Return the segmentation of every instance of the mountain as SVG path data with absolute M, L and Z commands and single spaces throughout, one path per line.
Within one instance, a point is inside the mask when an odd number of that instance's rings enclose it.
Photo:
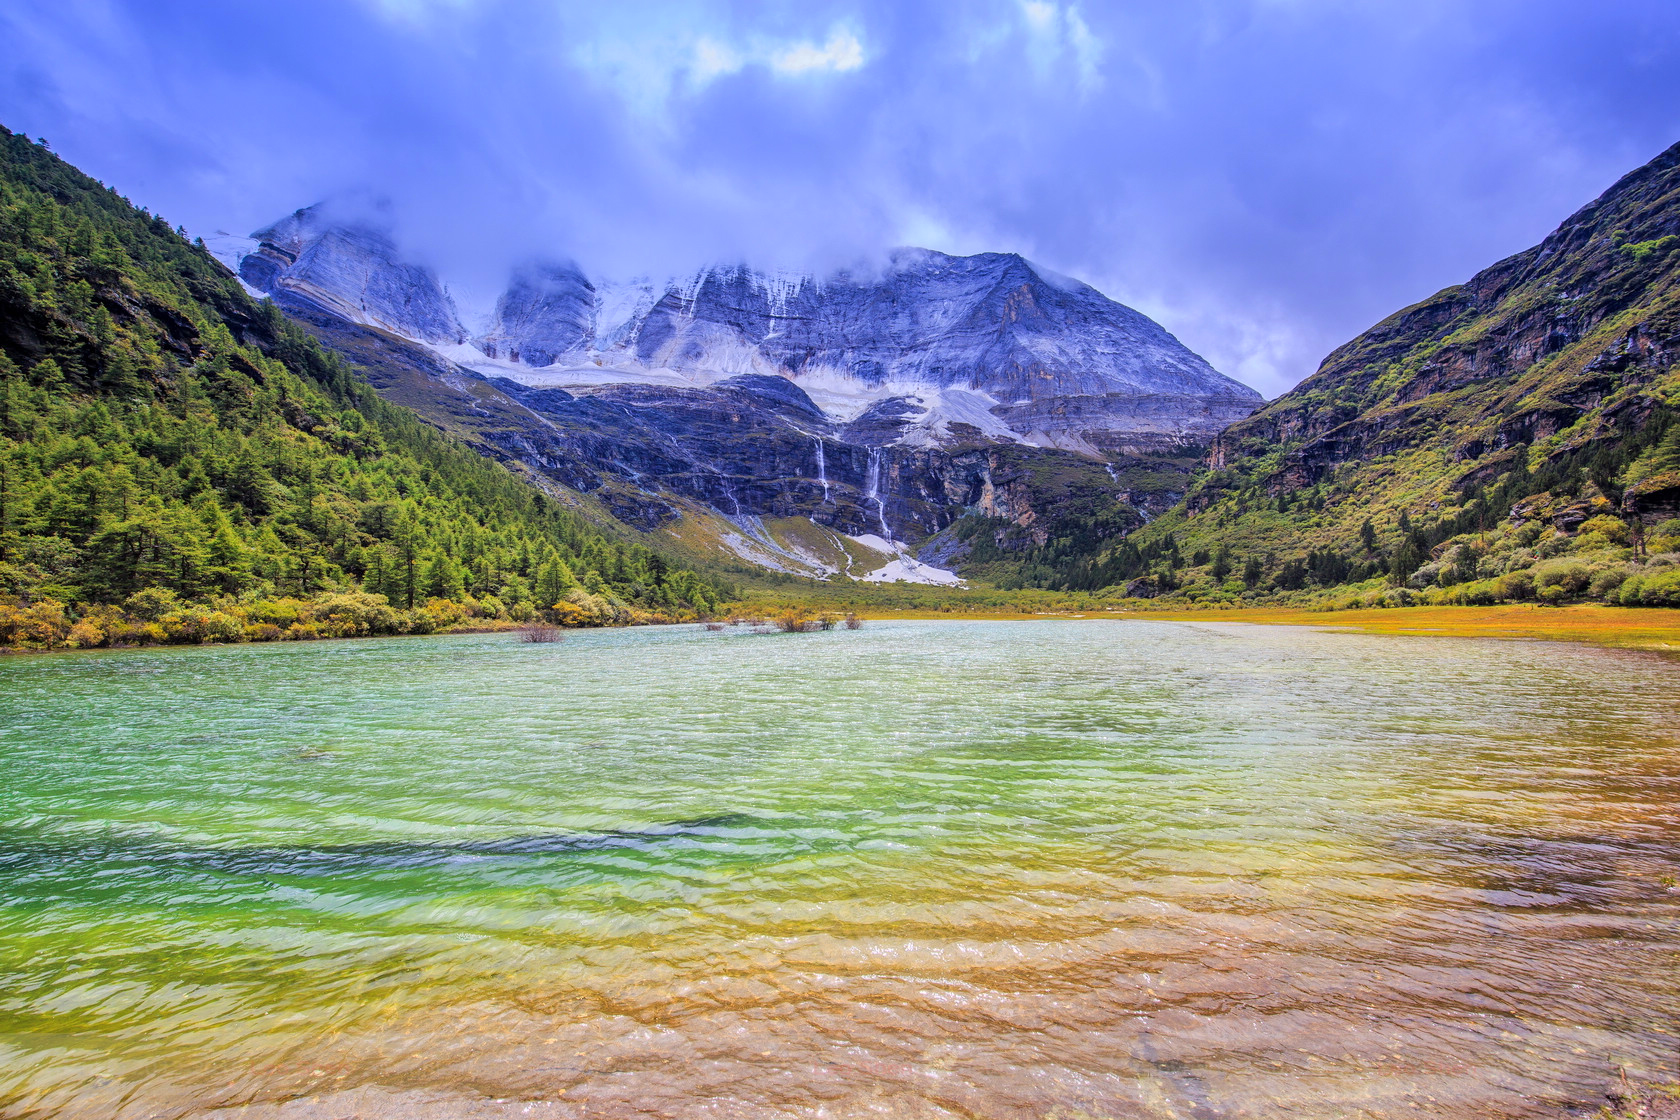
M 491 455 L 527 464 L 596 500 L 601 510 L 626 525 L 758 567 L 827 577 L 847 572 L 940 580 L 971 550 L 967 538 L 934 540 L 966 515 L 994 522 L 990 534 L 1001 555 L 1072 536 L 1109 539 L 1180 497 L 1199 447 L 1262 401 L 1257 393 L 1219 374 L 1155 323 L 1088 287 L 1005 253 L 958 257 L 901 249 L 880 269 L 816 277 L 720 267 L 668 282 L 609 283 L 566 263 L 519 268 L 482 331 L 465 341 L 443 285 L 427 270 L 403 264 L 387 234 L 367 223 L 341 224 L 312 207 L 270 227 L 226 258 L 245 281 L 361 367 L 373 383 Z
M 602 326 L 601 299 L 594 285 L 574 264 L 552 266 L 527 266 L 516 270 L 507 289 L 498 301 L 490 330 L 475 343 L 491 359 L 505 356 L 509 361 L 533 367 L 550 366 L 569 353 L 585 350 L 598 336 Z
M 271 303 L 258 303 L 208 252 L 23 137 L 0 129 L 0 645 L 325 635 L 428 628 L 479 615 L 555 613 L 575 622 L 691 614 L 714 608 L 720 589 L 641 545 L 610 538 L 556 498 L 569 496 L 537 474 L 507 470 L 443 435 L 408 409 L 384 401 Z M 327 262 L 303 247 L 292 262 L 295 298 L 313 298 Z M 376 269 L 359 274 L 369 299 L 390 289 Z M 406 275 L 393 263 L 384 279 Z
M 592 283 L 574 266 L 524 270 L 500 301 L 492 326 L 478 342 L 486 356 L 529 368 L 509 372 L 530 384 L 566 386 L 660 379 L 653 371 L 673 371 L 695 385 L 741 375 L 781 376 L 797 382 L 829 415 L 849 420 L 870 406 L 897 399 L 915 406 L 893 442 L 929 445 L 948 439 L 950 422 L 968 422 L 998 437 L 1088 449 L 1209 436 L 1260 404 L 1259 394 L 1221 375 L 1151 320 L 1076 281 L 1042 270 L 1017 255 L 991 253 L 959 258 L 925 250 L 899 250 L 877 274 L 837 273 L 827 277 L 765 274 L 745 267 L 711 268 L 667 285 L 612 286 Z
M 429 348 L 281 296 L 280 306 L 389 400 L 407 406 L 481 453 L 531 471 L 579 498 L 579 508 L 693 560 L 732 570 L 949 583 L 951 566 L 970 553 L 970 537 L 953 538 L 958 520 L 983 522 L 992 545 L 986 562 L 963 573 L 995 580 L 1016 578 L 1015 555 L 1062 538 L 1079 538 L 1088 547 L 1143 523 L 1137 507 L 1167 508 L 1187 488 L 1196 453 L 1188 448 L 1106 463 L 1067 451 L 975 438 L 941 447 L 880 447 L 852 441 L 786 378 L 745 375 L 698 388 L 630 383 L 579 393 L 527 386 L 457 366 Z
M 375 221 L 338 219 L 318 204 L 253 234 L 255 249 L 230 260 L 253 289 L 308 302 L 350 321 L 435 346 L 457 364 L 538 387 L 575 388 L 640 383 L 702 387 L 739 375 L 781 376 L 796 382 L 833 419 L 849 422 L 871 408 L 892 418 L 890 442 L 930 446 L 950 438 L 950 423 L 968 423 L 997 438 L 1094 452 L 1206 439 L 1262 403 L 1258 393 L 1221 375 L 1152 320 L 1076 281 L 1042 269 L 1011 253 L 955 257 L 920 249 L 899 250 L 876 272 L 842 271 L 826 276 L 764 273 L 742 266 L 708 268 L 664 283 L 594 281 L 573 263 L 517 268 L 486 329 L 469 343 L 443 284 L 429 270 L 401 261 L 387 231 Z
M 302 209 L 252 235 L 256 250 L 243 255 L 238 268 L 244 281 L 266 293 L 282 292 L 354 321 L 382 327 L 400 335 L 433 344 L 459 344 L 467 338 L 453 302 L 431 269 L 402 261 L 385 227 L 365 220 L 349 223 L 335 222 L 321 207 Z
M 1207 599 L 1370 581 L 1366 594 L 1404 598 L 1409 592 L 1439 601 L 1592 598 L 1665 602 L 1680 540 L 1680 372 L 1680 144 L 1620 180 L 1538 244 L 1389 317 L 1328 356 L 1313 377 L 1218 435 L 1201 475 L 1178 508 L 1091 562 L 1065 567 L 1062 577 L 1075 586 L 1103 586 L 1134 579 L 1143 593 L 1181 585 Z

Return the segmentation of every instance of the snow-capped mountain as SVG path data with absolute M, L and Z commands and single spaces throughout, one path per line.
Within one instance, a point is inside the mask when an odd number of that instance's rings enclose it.
M 672 282 L 626 322 L 604 305 L 601 293 L 574 267 L 547 271 L 539 282 L 523 275 L 503 299 L 492 335 L 521 351 L 525 365 L 546 365 L 570 355 L 524 344 L 561 335 L 577 340 L 569 349 L 577 357 L 607 351 L 625 354 L 644 366 L 701 374 L 778 373 L 798 379 L 844 376 L 867 386 L 902 384 L 973 388 L 1014 406 L 1051 396 L 1145 393 L 1258 396 L 1221 375 L 1151 320 L 1081 283 L 1038 268 L 1017 255 L 992 253 L 959 258 L 924 249 L 896 251 L 880 275 L 769 275 L 742 266 L 706 269 L 686 280 Z
M 1067 532 L 1111 538 L 1179 499 L 1195 447 L 1262 403 L 1258 393 L 1221 375 L 1157 324 L 1091 288 L 1005 253 L 958 257 L 917 249 L 898 250 L 881 268 L 810 277 L 717 266 L 674 280 L 609 283 L 568 262 L 520 268 L 480 327 L 465 326 L 443 281 L 403 255 L 378 219 L 342 222 L 310 207 L 244 239 L 222 236 L 208 243 L 244 279 L 352 363 L 375 387 L 490 455 L 519 463 L 632 529 L 675 533 L 757 566 L 823 576 L 948 582 L 975 540 L 954 527 L 964 517 L 982 518 L 993 552 L 1036 548 Z M 865 553 L 885 564 L 873 573 L 856 566 Z
M 529 386 L 587 392 L 594 386 L 641 384 L 698 388 L 744 374 L 792 379 L 834 423 L 865 423 L 885 442 L 927 447 L 949 441 L 952 424 L 968 425 L 986 437 L 1087 451 L 1206 438 L 1259 406 L 1260 394 L 1216 372 L 1157 323 L 1078 281 L 1045 270 L 1016 255 L 993 253 L 957 257 L 922 249 L 899 249 L 878 272 L 842 271 L 826 276 L 766 273 L 743 266 L 717 267 L 665 282 L 604 283 L 569 262 L 517 269 L 484 331 L 469 339 L 446 290 L 430 270 L 400 260 L 389 235 L 368 225 L 334 225 L 310 207 L 252 235 L 260 247 L 236 263 L 242 279 L 259 290 L 303 298 L 359 324 L 375 326 L 432 346 L 455 363 Z
M 498 301 L 490 330 L 473 342 L 485 356 L 531 367 L 547 367 L 569 355 L 583 353 L 595 346 L 601 315 L 600 295 L 593 284 L 574 264 L 551 266 L 526 266 L 515 271 L 509 286 Z

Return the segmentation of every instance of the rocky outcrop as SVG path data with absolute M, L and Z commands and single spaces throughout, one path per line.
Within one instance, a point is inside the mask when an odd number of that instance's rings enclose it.
M 1230 424 L 1253 413 L 1256 401 L 1248 394 L 1208 392 L 1200 395 L 1115 393 L 1082 396 L 1052 397 L 999 408 L 995 412 L 1012 430 L 1029 434 L 1038 442 L 1113 458 L 1168 450 L 1210 440 Z
M 525 266 L 516 271 L 508 288 L 499 299 L 491 328 L 475 342 L 487 357 L 535 367 L 549 366 L 565 354 L 586 349 L 595 337 L 597 292 L 586 276 L 572 263 L 553 266 Z

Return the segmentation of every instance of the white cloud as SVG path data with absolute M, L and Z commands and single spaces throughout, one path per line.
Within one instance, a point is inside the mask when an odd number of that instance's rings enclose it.
M 718 77 L 738 72 L 745 65 L 746 59 L 735 49 L 704 36 L 695 46 L 692 65 L 689 72 L 695 82 L 703 84 Z
M 710 36 L 703 36 L 695 44 L 686 72 L 691 85 L 698 87 L 718 78 L 737 73 L 749 66 L 764 67 L 779 75 L 796 76 L 820 72 L 845 72 L 859 69 L 867 62 L 863 46 L 856 34 L 838 26 L 831 31 L 826 41 L 820 44 L 810 39 L 782 40 L 755 37 L 740 45 L 722 42 Z
M 1094 35 L 1076 7 L 1069 7 L 1065 15 L 1068 42 L 1074 56 L 1081 89 L 1086 92 L 1091 92 L 1102 82 L 1099 67 L 1104 48 L 1102 41 Z
M 819 70 L 842 72 L 858 69 L 865 63 L 865 57 L 862 45 L 855 35 L 845 29 L 835 29 L 825 44 L 819 47 L 808 41 L 793 44 L 770 55 L 768 61 L 771 69 L 784 74 L 796 74 Z
M 1278 397 L 1314 371 L 1321 357 L 1342 339 L 1314 323 L 1306 322 L 1281 301 L 1253 296 L 1234 296 L 1230 291 L 1201 291 L 1174 298 L 1152 289 L 1086 276 L 1094 287 L 1159 322 L 1220 372 L 1262 392 L 1268 399 Z
M 1045 0 L 1023 0 L 1022 7 L 1023 15 L 1030 27 L 1040 33 L 1048 33 L 1053 34 L 1059 13 L 1056 5 Z
M 575 38 L 568 52 L 573 63 L 605 80 L 636 113 L 653 120 L 663 117 L 674 99 L 703 90 L 712 83 L 755 67 L 791 81 L 860 70 L 869 60 L 862 38 L 846 25 L 834 25 L 824 38 L 749 34 L 732 36 L 719 32 L 720 21 L 699 10 L 687 10 L 682 17 L 634 20 L 620 13 L 611 17 L 596 15 L 573 24 Z M 471 0 L 377 0 L 395 4 L 459 3 Z

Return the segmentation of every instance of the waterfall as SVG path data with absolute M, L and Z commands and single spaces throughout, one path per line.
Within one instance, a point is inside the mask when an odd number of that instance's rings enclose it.
M 713 464 L 711 468 L 716 475 L 725 495 L 730 499 L 734 509 L 734 516 L 739 517 L 742 512 L 738 496 L 729 476 Z
M 879 488 L 881 465 L 881 448 L 870 448 L 869 455 L 865 497 L 875 503 L 882 538 L 892 544 L 893 538 L 884 517 L 884 504 L 879 494 Z
M 818 473 L 818 478 L 823 490 L 823 503 L 827 505 L 830 501 L 830 485 L 826 475 L 826 467 L 824 447 L 820 437 L 816 442 L 816 462 Z

